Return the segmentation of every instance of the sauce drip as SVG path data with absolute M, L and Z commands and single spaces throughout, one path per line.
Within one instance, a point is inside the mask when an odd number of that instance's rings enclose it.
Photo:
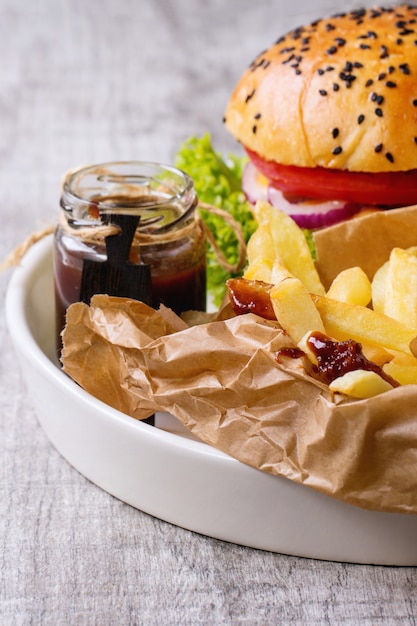
M 276 361 L 280 364 L 282 356 L 283 357 L 296 359 L 301 358 L 306 355 L 305 354 L 301 349 L 297 348 L 283 348 L 279 350 L 278 349 L 276 356 Z
M 233 309 L 236 315 L 240 315 L 249 313 L 253 313 L 267 320 L 276 320 L 276 316 L 274 312 L 270 297 L 270 291 L 273 285 L 261 281 L 240 279 L 229 279 L 226 283 L 228 295 Z
M 353 340 L 349 340 L 338 342 L 317 331 L 311 334 L 307 341 L 308 346 L 317 359 L 317 365 L 314 367 L 319 374 L 324 383 L 329 384 L 336 379 L 351 371 L 360 370 L 373 371 L 394 387 L 399 386 L 399 383 L 386 374 L 380 366 L 373 362 L 367 359 L 363 353 L 361 344 Z

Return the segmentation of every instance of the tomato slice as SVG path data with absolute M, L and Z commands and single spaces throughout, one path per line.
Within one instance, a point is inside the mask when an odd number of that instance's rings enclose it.
M 355 172 L 319 167 L 311 168 L 283 165 L 264 159 L 254 152 L 246 149 L 248 156 L 259 172 L 269 179 L 272 185 L 288 194 L 300 197 L 322 200 L 343 200 L 349 202 L 390 207 L 397 207 L 417 204 L 417 169 L 407 171 L 372 173 Z

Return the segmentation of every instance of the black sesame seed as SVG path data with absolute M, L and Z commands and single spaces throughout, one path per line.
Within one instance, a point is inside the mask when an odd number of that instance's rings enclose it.
M 400 64 L 399 67 L 401 70 L 405 75 L 409 75 L 411 72 L 408 64 L 406 63 L 402 63 L 404 64 Z
M 333 91 L 338 91 L 340 88 L 340 86 L 336 83 L 334 83 L 333 86 Z
M 302 73 L 300 69 L 298 67 L 295 71 L 296 76 L 297 75 L 300 75 Z
M 366 49 L 370 49 L 371 47 L 370 45 L 366 44 L 360 44 L 360 46 L 359 47 L 364 50 Z
M 302 32 L 303 34 L 304 29 L 303 27 L 299 27 L 294 30 L 292 34 L 292 38 L 293 40 L 297 40 L 301 38 Z
M 251 67 L 251 71 L 254 71 L 265 64 L 270 64 L 263 58 L 261 58 L 261 59 L 257 61 L 252 63 Z
M 323 96 L 327 96 L 327 91 L 323 89 L 320 89 L 319 92 L 320 95 Z
M 252 130 L 253 134 L 256 134 L 257 128 L 257 126 L 255 125 L 253 125 Z
M 395 67 L 393 66 L 389 66 L 388 70 L 388 74 L 391 74 L 395 71 Z
M 255 89 L 253 89 L 252 92 L 251 92 L 246 96 L 245 101 L 246 103 L 253 97 L 255 93 Z
M 327 54 L 332 55 L 336 53 L 338 49 L 336 48 L 338 47 L 332 46 L 327 50 Z
M 323 69 L 321 68 L 320 67 L 317 71 L 317 72 L 319 75 L 323 75 L 325 73 Z
M 386 159 L 390 162 L 392 163 L 394 162 L 394 158 L 392 154 L 389 152 L 388 151 L 385 155 Z
M 258 113 L 254 115 L 254 119 L 258 120 L 259 119 L 261 118 L 261 113 Z
M 336 38 L 335 39 L 336 43 L 341 47 L 345 45 L 346 44 L 346 40 L 344 38 L 338 37 Z
M 377 144 L 374 149 L 375 153 L 379 153 L 381 152 L 383 148 L 383 144 L 381 143 L 379 144 Z
M 366 117 L 362 114 L 360 114 L 357 119 L 357 122 L 359 125 L 362 124 L 365 118 Z
M 335 148 L 334 149 L 332 152 L 333 155 L 338 155 L 342 153 L 342 148 L 343 147 L 339 146 Z
M 412 103 L 413 105 L 413 106 L 417 107 L 417 99 L 413 99 Z
M 383 45 L 382 44 L 381 49 L 380 47 L 381 51 L 380 58 L 383 59 L 387 58 L 389 55 L 388 49 L 387 46 Z
M 353 63 L 353 67 L 356 68 L 362 68 L 364 67 L 363 64 L 357 61 Z
M 342 72 L 339 75 L 340 79 L 346 82 L 348 87 L 350 84 L 356 80 L 356 76 Z
M 302 34 L 304 30 L 305 29 L 301 27 L 296 29 L 295 29 L 293 33 L 292 34 L 292 38 L 293 40 L 297 40 L 300 39 Z
M 365 84 L 366 87 L 368 87 L 372 85 L 374 81 L 372 79 L 368 79 Z
M 396 88 L 397 86 L 397 84 L 393 81 L 387 81 L 386 84 L 387 87 L 390 88 Z
M 331 31 L 335 30 L 336 27 L 331 23 L 327 23 L 325 27 L 326 32 L 327 31 Z
M 333 138 L 337 138 L 339 134 L 339 130 L 338 128 L 334 128 L 332 131 L 332 134 Z
M 397 46 L 398 45 L 402 45 L 403 44 L 403 40 L 400 38 L 399 37 L 396 41 Z
M 414 141 L 417 145 L 417 137 L 414 137 Z
M 383 72 L 378 75 L 378 80 L 382 80 L 385 79 L 386 75 L 387 74 Z
M 384 96 L 381 95 L 376 93 L 377 92 L 373 92 L 370 97 L 371 101 L 375 102 L 379 105 L 382 105 L 384 101 Z
M 335 67 L 334 69 L 334 66 L 327 66 L 326 68 L 326 72 L 329 72 L 334 71 Z
M 379 117 L 382 117 L 383 116 L 383 112 L 381 108 L 377 107 L 375 110 L 375 114 Z

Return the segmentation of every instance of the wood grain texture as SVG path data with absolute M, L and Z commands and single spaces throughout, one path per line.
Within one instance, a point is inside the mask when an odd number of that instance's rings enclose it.
M 24 386 L 7 331 L 2 307 L 0 320 L 0 624 L 4 625 L 80 626 L 171 625 L 297 624 L 410 625 L 417 623 L 417 568 L 390 568 L 322 562 L 252 550 L 204 537 L 157 520 L 124 504 L 94 486 L 70 466 L 49 443 L 39 425 Z M 232 86 L 249 62 L 285 30 L 321 13 L 360 6 L 363 2 L 240 0 L 229 4 L 218 0 L 140 0 L 71 0 L 0 0 L 0 182 L 2 225 L 0 241 L 1 259 L 30 232 L 57 219 L 60 179 L 67 169 L 84 163 L 123 159 L 171 160 L 180 142 L 190 135 L 210 131 L 218 150 L 238 149 L 222 128 L 222 113 Z M 2 300 L 10 274 L 0 276 Z

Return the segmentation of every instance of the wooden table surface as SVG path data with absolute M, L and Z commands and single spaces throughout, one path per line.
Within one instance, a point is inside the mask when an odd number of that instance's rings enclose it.
M 3 306 L 0 313 L 0 557 L 0 625 L 169 625 L 290 624 L 409 625 L 417 623 L 417 569 L 323 562 L 254 550 L 208 538 L 163 522 L 120 502 L 91 483 L 68 464 L 50 444 L 38 422 L 18 366 L 5 323 Z M 0 0 L 0 185 L 2 220 L 0 251 L 2 259 L 31 232 L 57 221 L 60 180 L 65 170 L 81 164 L 134 159 L 171 162 L 180 143 L 189 136 L 210 132 L 216 148 L 221 151 L 238 150 L 222 126 L 223 110 L 234 83 L 252 59 L 290 27 L 342 8 L 358 8 L 363 2 L 292 0 L 234 0 L 139 0 Z M 3 300 L 11 272 L 0 275 Z

